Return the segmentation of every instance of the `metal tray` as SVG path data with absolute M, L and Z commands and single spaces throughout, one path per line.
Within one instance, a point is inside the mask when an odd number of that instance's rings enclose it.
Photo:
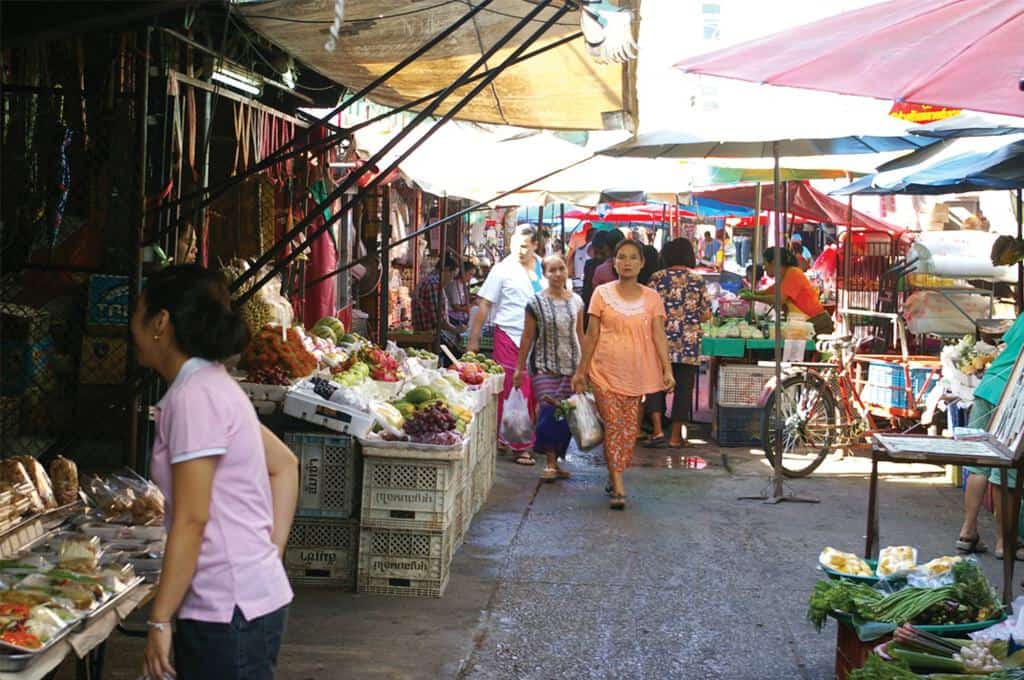
M 85 614 L 84 618 L 76 626 L 82 628 L 92 620 L 102 615 L 114 607 L 129 594 L 145 582 L 145 577 L 137 576 L 130 581 L 124 590 L 109 599 L 91 611 Z
M 65 627 L 38 650 L 27 651 L 22 648 L 0 641 L 0 672 L 19 672 L 23 670 L 32 662 L 47 652 L 75 631 L 81 624 L 81 620 L 69 624 Z

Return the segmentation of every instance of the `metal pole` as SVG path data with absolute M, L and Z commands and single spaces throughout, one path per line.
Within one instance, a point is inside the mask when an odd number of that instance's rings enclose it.
M 439 244 L 437 269 L 438 279 L 438 304 L 436 308 L 435 332 L 435 349 L 440 355 L 442 320 L 444 306 L 441 299 L 445 294 L 443 283 L 443 277 L 447 255 L 447 240 L 448 226 L 447 224 L 439 231 Z M 439 205 L 442 218 L 447 218 L 449 214 L 449 200 L 446 191 Z
M 563 254 L 564 256 L 568 256 L 568 251 L 565 230 L 565 216 L 564 203 L 560 203 L 559 206 L 560 231 Z
M 390 185 L 386 185 L 381 188 L 383 194 L 381 208 L 382 215 L 381 224 L 381 248 L 385 255 L 380 261 L 381 272 L 380 291 L 380 302 L 378 308 L 378 344 L 383 347 L 387 345 L 389 324 L 390 282 L 390 258 L 388 254 L 390 247 L 391 230 L 390 217 L 391 189 Z
M 141 63 L 137 77 L 139 102 L 136 108 L 138 145 L 138 186 L 139 194 L 136 198 L 138 213 L 136 217 L 136 238 L 133 268 L 130 281 L 130 301 L 133 306 L 142 289 L 143 261 L 142 243 L 146 224 L 145 206 L 147 191 L 147 176 L 148 116 L 150 45 L 151 28 L 139 32 L 144 41 Z M 139 469 L 140 434 L 140 418 L 148 418 L 148 410 L 142 408 L 143 403 L 139 392 L 134 391 L 128 396 L 129 420 L 127 463 L 133 469 Z M 135 366 L 133 344 L 129 342 L 126 356 L 127 366 Z
M 1016 297 L 1016 312 L 1019 316 L 1024 310 L 1024 261 L 1019 261 L 1017 266 L 1018 270 Z M 1022 188 L 1016 189 L 1016 206 L 1017 228 L 1017 240 L 1024 238 L 1024 196 L 1022 196 Z
M 273 260 L 279 250 L 312 222 L 324 205 L 328 205 L 350 188 L 371 167 L 388 153 L 421 122 L 434 113 L 444 99 L 463 84 L 462 80 L 483 65 L 538 14 L 548 7 L 551 0 L 542 0 L 505 35 L 490 48 L 458 79 L 445 89 L 445 94 L 417 115 L 415 119 L 371 158 L 366 164 L 352 173 L 309 215 L 305 218 L 277 244 L 260 257 L 253 266 L 235 281 L 232 290 L 237 290 L 262 267 Z M 569 8 L 565 4 L 528 37 L 497 67 L 489 71 L 486 77 L 450 109 L 419 139 L 390 164 L 387 168 L 372 179 L 364 190 L 368 191 L 376 187 L 410 155 L 414 152 L 442 126 L 457 115 L 475 96 L 485 89 L 519 56 L 547 31 Z M 243 303 L 307 248 L 311 242 L 325 230 L 358 199 L 358 195 L 354 199 L 346 203 L 307 239 L 279 262 L 247 292 L 237 299 L 236 304 Z
M 774 141 L 772 145 L 773 161 L 773 182 L 775 223 L 774 278 L 775 317 L 774 322 L 774 348 L 776 395 L 773 406 L 774 410 L 775 429 L 773 446 L 775 452 L 772 475 L 772 499 L 781 499 L 784 495 L 782 472 L 783 440 L 781 422 L 782 349 L 783 343 L 781 331 L 781 315 L 783 302 L 781 293 L 782 279 L 781 245 L 783 237 L 783 229 L 781 221 L 779 197 L 780 193 L 780 173 L 778 143 Z

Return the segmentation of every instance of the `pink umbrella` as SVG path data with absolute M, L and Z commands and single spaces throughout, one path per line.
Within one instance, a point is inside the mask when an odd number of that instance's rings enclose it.
M 687 72 L 775 85 L 1020 116 L 1024 113 L 1024 0 L 893 0 L 827 18 L 733 47 L 680 61 L 675 67 Z
M 565 217 L 595 222 L 666 222 L 672 219 L 672 207 L 664 206 L 641 205 L 614 207 L 602 216 L 596 211 L 587 211 L 579 209 L 570 210 L 565 213 Z M 678 213 L 678 217 L 695 217 L 694 213 L 680 209 Z

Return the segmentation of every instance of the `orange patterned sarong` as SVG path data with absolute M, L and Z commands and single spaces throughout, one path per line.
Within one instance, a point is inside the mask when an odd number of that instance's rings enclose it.
M 639 431 L 638 410 L 642 396 L 626 396 L 602 389 L 592 383 L 591 388 L 594 394 L 597 407 L 603 422 L 605 436 L 604 441 L 604 452 L 609 470 L 622 473 L 631 464 Z

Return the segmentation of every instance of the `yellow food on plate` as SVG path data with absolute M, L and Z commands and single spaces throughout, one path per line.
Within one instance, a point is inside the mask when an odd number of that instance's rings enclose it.
M 914 568 L 916 565 L 917 554 L 915 548 L 908 546 L 889 546 L 881 550 L 878 563 L 877 574 L 883 577 L 888 577 L 904 573 Z
M 819 562 L 822 566 L 832 570 L 846 575 L 857 576 L 872 576 L 874 575 L 869 565 L 861 558 L 851 553 L 842 552 L 830 547 L 826 547 L 819 556 Z
M 961 561 L 962 558 L 958 556 L 944 556 L 933 559 L 921 566 L 930 576 L 938 576 L 949 572 L 957 562 Z

